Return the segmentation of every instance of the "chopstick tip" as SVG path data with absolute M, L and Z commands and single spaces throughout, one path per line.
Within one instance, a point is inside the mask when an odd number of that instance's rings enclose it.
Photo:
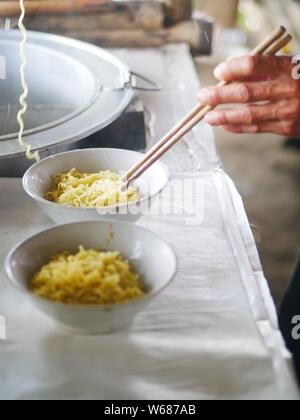
M 288 31 L 287 30 L 283 25 L 280 25 L 279 30 L 280 28 L 280 31 L 284 33 Z
M 125 181 L 121 187 L 121 192 L 126 192 L 128 189 L 129 185 L 128 181 Z

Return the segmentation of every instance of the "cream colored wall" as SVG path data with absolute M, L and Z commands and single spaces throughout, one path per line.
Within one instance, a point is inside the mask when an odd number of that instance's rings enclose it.
M 197 3 L 201 8 L 204 11 L 215 18 L 216 22 L 222 26 L 227 27 L 231 27 L 235 25 L 236 18 L 236 14 L 238 6 L 239 0 L 196 0 Z

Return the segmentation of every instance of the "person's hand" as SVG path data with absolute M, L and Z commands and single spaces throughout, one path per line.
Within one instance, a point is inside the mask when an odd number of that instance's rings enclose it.
M 228 109 L 217 109 L 207 114 L 206 121 L 213 126 L 223 126 L 227 131 L 235 133 L 274 133 L 291 137 L 300 136 L 300 80 L 296 80 L 291 57 L 250 56 L 230 60 L 219 65 L 215 71 L 215 75 L 217 79 L 229 82 L 240 80 L 227 86 L 203 89 L 199 94 L 200 103 L 216 106 L 227 104 L 241 104 Z

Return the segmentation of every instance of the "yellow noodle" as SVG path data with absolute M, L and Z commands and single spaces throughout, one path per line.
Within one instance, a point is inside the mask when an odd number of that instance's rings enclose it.
M 98 305 L 103 304 L 118 304 L 141 298 L 145 295 L 140 279 L 140 276 L 133 271 L 129 262 L 122 257 L 118 252 L 102 252 L 95 250 L 86 250 L 82 247 L 79 247 L 79 251 L 75 254 L 65 252 L 53 257 L 49 263 L 43 266 L 39 272 L 33 277 L 31 285 L 33 293 L 43 298 L 54 301 L 69 304 Z
M 50 191 L 46 193 L 45 198 L 50 201 L 69 207 L 88 208 L 106 207 L 138 201 L 140 197 L 138 190 L 132 186 L 126 191 L 122 191 L 123 182 L 119 175 L 110 171 L 102 171 L 93 174 L 89 173 L 81 173 L 75 167 L 67 173 L 54 175 Z
M 28 86 L 26 82 L 25 72 L 26 64 L 26 56 L 25 49 L 27 41 L 27 33 L 26 29 L 24 25 L 25 9 L 24 0 L 20 0 L 21 14 L 18 22 L 18 26 L 22 36 L 22 39 L 20 45 L 20 55 L 21 63 L 20 72 L 21 84 L 23 92 L 20 97 L 19 102 L 21 107 L 17 115 L 17 119 L 19 126 L 18 141 L 21 146 L 26 152 L 26 157 L 31 160 L 35 159 L 37 161 L 41 160 L 38 152 L 32 153 L 31 151 L 32 147 L 30 144 L 26 144 L 23 139 L 24 129 L 24 122 L 23 117 L 27 110 L 27 104 L 26 100 L 28 96 Z

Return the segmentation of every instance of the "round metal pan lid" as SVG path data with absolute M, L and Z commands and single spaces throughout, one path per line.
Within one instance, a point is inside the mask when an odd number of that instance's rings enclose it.
M 74 142 L 83 139 L 105 127 L 119 117 L 128 106 L 134 95 L 133 89 L 126 82 L 130 77 L 129 69 L 121 62 L 111 54 L 96 46 L 79 41 L 55 35 L 33 32 L 29 32 L 27 51 L 27 63 L 26 74 L 29 86 L 29 94 L 28 101 L 29 109 L 25 119 L 25 141 L 33 146 L 33 150 L 42 151 L 58 145 Z M 6 80 L 0 80 L 0 158 L 18 157 L 24 155 L 24 150 L 18 145 L 16 116 L 18 109 L 18 98 L 21 91 L 19 72 L 19 49 L 20 35 L 18 31 L 0 31 L 0 55 L 6 60 Z

